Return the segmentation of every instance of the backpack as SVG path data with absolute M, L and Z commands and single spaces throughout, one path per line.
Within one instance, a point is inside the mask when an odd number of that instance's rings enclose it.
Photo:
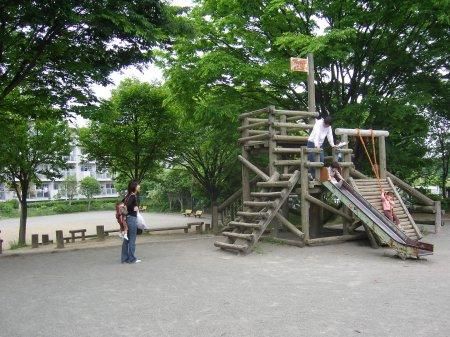
M 123 225 L 126 221 L 126 217 L 128 213 L 127 206 L 127 199 L 129 198 L 125 198 L 124 201 L 122 201 L 116 204 L 115 211 L 116 209 L 116 219 L 120 226 L 124 226 Z

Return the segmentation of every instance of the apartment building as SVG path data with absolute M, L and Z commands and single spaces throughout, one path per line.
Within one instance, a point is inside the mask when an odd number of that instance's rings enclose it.
M 30 201 L 36 200 L 43 200 L 65 198 L 65 195 L 61 194 L 60 188 L 62 181 L 68 176 L 75 176 L 79 183 L 84 178 L 89 176 L 94 178 L 100 183 L 101 189 L 101 193 L 97 197 L 115 197 L 118 195 L 115 189 L 112 175 L 107 171 L 98 171 L 95 161 L 86 161 L 81 148 L 73 144 L 70 155 L 66 159 L 69 167 L 66 171 L 61 172 L 63 176 L 52 181 L 46 177 L 41 175 L 40 178 L 42 182 L 41 186 L 32 185 L 29 190 L 29 194 L 28 196 Z M 15 199 L 16 197 L 15 191 L 10 190 L 2 184 L 0 184 L 0 201 Z M 75 198 L 82 198 L 85 196 L 79 195 Z

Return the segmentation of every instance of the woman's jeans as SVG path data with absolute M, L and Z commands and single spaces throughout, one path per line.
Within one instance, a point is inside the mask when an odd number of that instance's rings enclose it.
M 315 159 L 316 153 L 308 153 L 307 156 L 308 161 L 310 162 L 314 162 L 317 160 Z M 324 154 L 323 149 L 323 145 L 322 143 L 321 149 L 322 149 L 320 153 L 320 160 L 323 164 L 324 160 Z M 312 175 L 313 178 L 315 178 L 315 168 L 309 168 L 308 172 Z M 315 146 L 313 142 L 309 141 L 307 143 L 307 148 L 315 148 Z
M 122 244 L 121 261 L 123 263 L 134 263 L 137 259 L 134 254 L 135 254 L 137 230 L 137 217 L 131 216 L 129 215 L 125 218 L 128 225 L 128 240 L 124 239 Z

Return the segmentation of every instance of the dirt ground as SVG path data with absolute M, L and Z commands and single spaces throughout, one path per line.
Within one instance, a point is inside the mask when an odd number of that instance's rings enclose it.
M 391 336 L 396 337 L 409 336 L 449 336 L 450 324 L 447 316 L 450 306 L 450 226 L 445 226 L 439 235 L 429 234 L 423 241 L 435 243 L 435 254 L 424 259 L 401 261 L 388 249 L 371 249 L 366 240 L 326 246 L 301 248 L 270 244 L 259 244 L 254 253 L 247 256 L 237 256 L 213 248 L 214 237 L 207 235 L 181 234 L 144 237 L 138 244 L 137 256 L 143 260 L 141 264 L 125 265 L 119 263 L 120 241 L 108 241 L 112 246 L 71 251 L 67 250 L 45 254 L 28 254 L 0 257 L 0 337 L 31 336 L 209 336 L 251 337 L 278 336 Z

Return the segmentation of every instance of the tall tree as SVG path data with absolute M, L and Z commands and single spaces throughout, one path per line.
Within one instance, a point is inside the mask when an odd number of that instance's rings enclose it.
M 183 124 L 183 130 L 182 134 L 183 146 L 174 158 L 174 162 L 184 167 L 202 187 L 206 195 L 208 196 L 212 206 L 216 205 L 219 197 L 222 196 L 224 191 L 229 192 L 226 185 L 230 185 L 232 176 L 236 176 L 240 169 L 237 159 L 238 149 L 234 143 L 230 141 L 230 135 L 227 131 L 226 127 L 220 127 L 212 125 L 204 125 L 204 123 L 193 123 L 186 120 Z
M 66 122 L 53 119 L 36 119 L 21 117 L 14 115 L 3 116 L 5 121 L 0 129 L 0 162 L 0 180 L 7 183 L 13 187 L 21 206 L 19 237 L 19 245 L 26 245 L 27 201 L 28 193 L 31 183 L 39 184 L 42 175 L 49 179 L 61 176 L 60 171 L 66 167 L 66 163 L 64 157 L 70 154 L 70 132 Z
M 80 130 L 80 145 L 85 148 L 89 159 L 96 160 L 99 169 L 107 168 L 119 174 L 123 178 L 141 181 L 155 171 L 172 153 L 177 143 L 177 116 L 170 107 L 164 104 L 166 93 L 164 88 L 147 83 L 142 83 L 136 80 L 125 80 L 113 91 L 111 99 L 103 102 L 91 115 L 92 121 L 87 129 Z
M 127 65 L 148 61 L 152 58 L 152 50 L 165 35 L 164 30 L 169 27 L 168 17 L 169 11 L 163 1 L 153 0 L 127 1 L 123 0 L 85 1 L 66 0 L 62 1 L 45 0 L 29 1 L 19 0 L 15 1 L 1 1 L 0 6 L 0 107 L 8 95 L 18 86 L 37 95 L 44 93 L 53 96 L 53 101 L 62 104 L 78 102 L 83 103 L 92 98 L 89 86 L 93 83 L 107 84 L 110 72 Z
M 299 0 L 294 1 L 260 0 L 254 1 L 202 0 L 186 18 L 193 28 L 193 34 L 179 37 L 174 46 L 166 55 L 165 64 L 173 99 L 194 114 L 219 118 L 224 115 L 234 115 L 249 108 L 274 104 L 291 110 L 306 107 L 306 75 L 289 72 L 289 58 L 293 56 L 305 56 L 309 51 L 315 54 L 317 110 L 324 115 L 333 115 L 338 126 L 389 129 L 392 136 L 388 140 L 390 149 L 407 146 L 400 156 L 390 156 L 389 168 L 402 176 L 409 175 L 411 165 L 420 166 L 420 158 L 426 154 L 425 141 L 428 123 L 416 106 L 410 104 L 412 84 L 420 78 L 426 81 L 432 78 L 442 81 L 448 80 L 448 67 L 449 5 L 447 1 L 431 1 L 411 0 L 399 2 L 384 0 L 373 2 L 358 0 L 319 0 L 315 1 Z M 363 165 L 363 152 L 357 148 L 357 163 Z

